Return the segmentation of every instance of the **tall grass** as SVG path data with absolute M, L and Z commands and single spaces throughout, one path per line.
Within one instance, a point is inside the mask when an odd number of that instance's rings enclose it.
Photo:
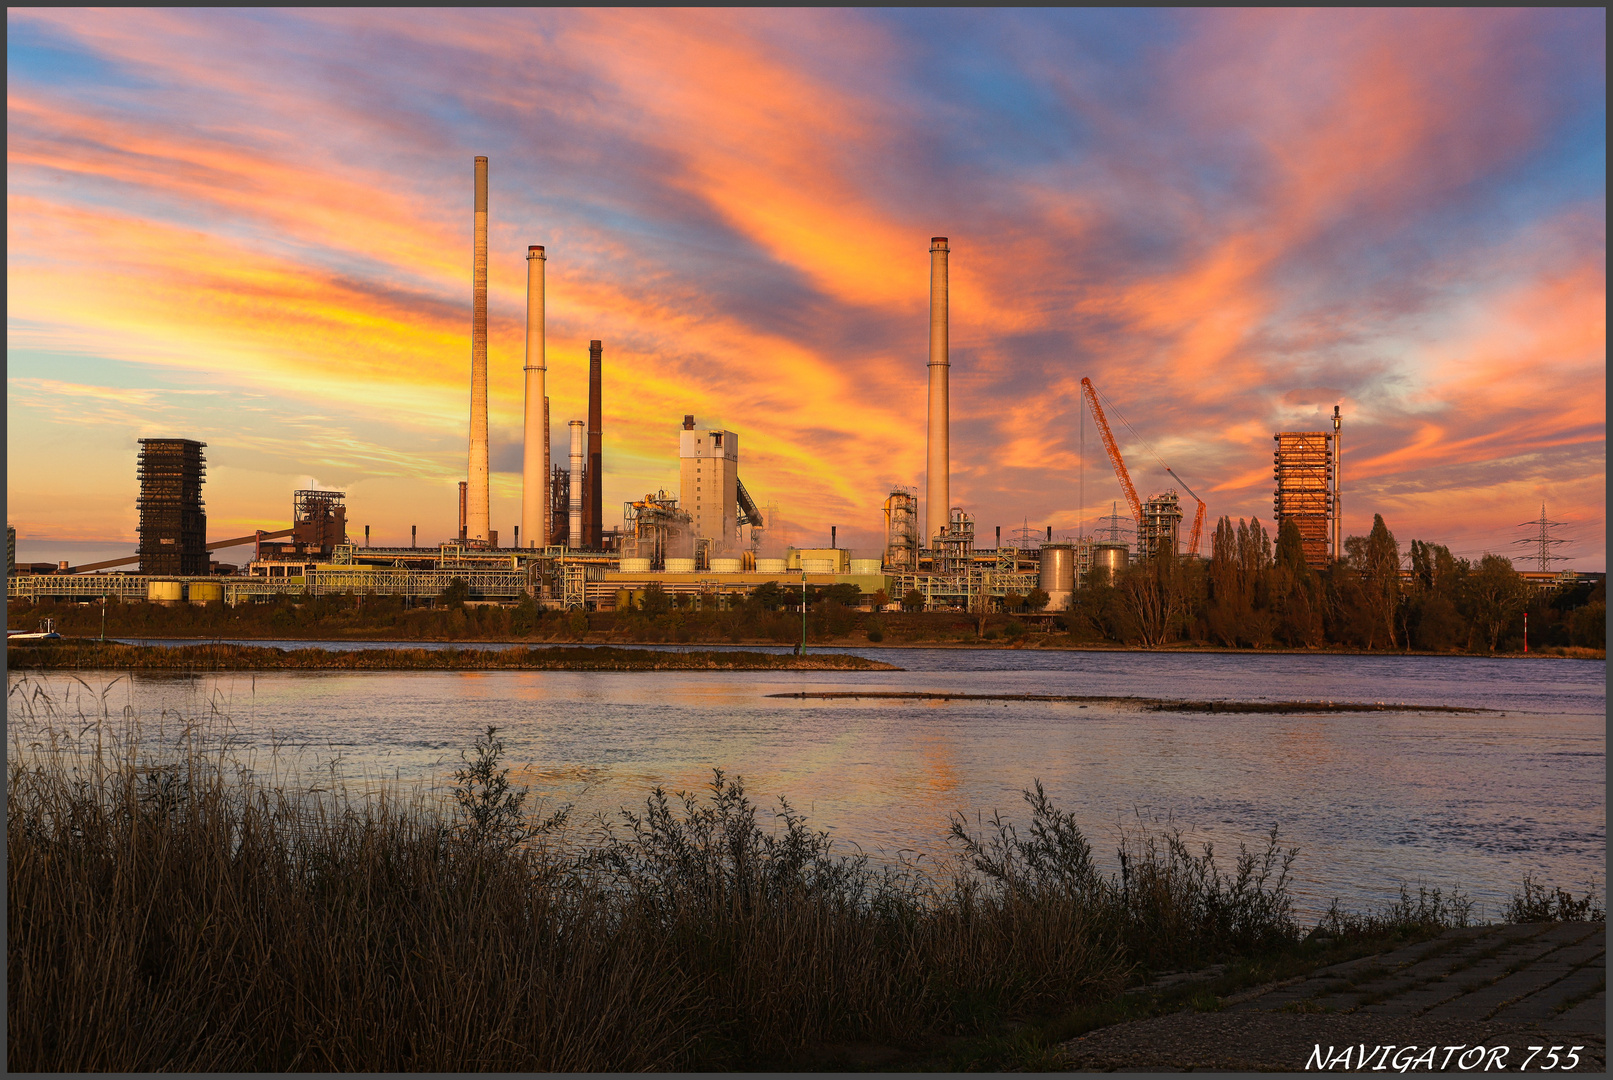
M 1192 851 L 1177 833 L 1139 833 L 1124 842 L 1121 874 L 1098 873 L 1083 831 L 1037 787 L 1028 794 L 1027 829 L 998 817 L 979 836 L 955 819 L 956 864 L 929 873 L 840 854 L 787 803 L 765 818 L 737 780 L 717 771 L 703 794 L 652 791 L 642 808 L 585 841 L 565 840 L 565 816 L 535 817 L 499 762 L 504 747 L 492 728 L 467 753 L 449 802 L 392 786 L 349 798 L 315 776 L 256 771 L 194 724 L 159 751 L 145 748 L 134 725 L 95 740 L 48 735 L 28 748 L 16 740 L 8 769 L 8 1066 L 15 1070 L 662 1070 L 788 1065 L 814 1044 L 870 1042 L 914 1048 L 944 1035 L 998 1032 L 1009 1019 L 1054 1014 L 1117 994 L 1136 966 L 1178 966 L 1299 941 L 1286 883 L 1293 855 L 1270 842 L 1223 873 L 1210 850 Z

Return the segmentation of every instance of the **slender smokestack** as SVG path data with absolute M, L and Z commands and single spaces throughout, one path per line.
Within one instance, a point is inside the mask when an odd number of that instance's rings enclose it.
M 949 489 L 948 310 L 948 243 L 946 237 L 932 237 L 930 292 L 930 340 L 928 369 L 927 501 L 925 543 L 933 547 L 936 535 L 947 527 L 950 499 Z
M 546 394 L 545 311 L 545 251 L 543 246 L 531 245 L 528 251 L 527 333 L 524 377 L 523 476 L 521 522 L 530 546 L 536 545 L 540 536 L 544 535 L 549 501 L 549 477 L 546 458 L 546 418 L 543 414 Z
M 460 481 L 458 486 L 459 492 L 459 530 L 458 535 L 461 542 L 467 538 L 467 494 L 468 482 Z
M 570 435 L 570 455 L 569 512 L 570 516 L 569 537 L 569 546 L 574 549 L 582 548 L 584 523 L 583 504 L 585 436 L 585 422 L 580 420 L 569 421 Z
M 472 322 L 471 409 L 469 444 L 467 526 L 469 539 L 487 540 L 490 530 L 487 387 L 487 224 L 488 160 L 484 155 L 474 158 L 473 318 Z
M 594 339 L 590 344 L 589 404 L 587 463 L 586 540 L 589 550 L 599 550 L 602 545 L 602 342 Z
M 1333 443 L 1334 447 L 1334 515 L 1333 558 L 1336 560 L 1343 557 L 1342 538 L 1342 464 L 1341 423 L 1340 407 L 1336 404 L 1333 417 L 1334 435 Z

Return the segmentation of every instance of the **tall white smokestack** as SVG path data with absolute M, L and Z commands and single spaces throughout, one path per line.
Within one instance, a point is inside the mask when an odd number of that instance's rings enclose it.
M 472 328 L 471 397 L 468 474 L 467 531 L 469 539 L 488 540 L 490 531 L 488 439 L 487 358 L 487 281 L 488 247 L 487 235 L 488 157 L 476 156 L 474 163 L 473 317 Z
M 524 373 L 525 388 L 523 442 L 523 475 L 521 527 L 530 547 L 542 547 L 547 543 L 549 519 L 549 479 L 547 453 L 545 318 L 545 254 L 543 246 L 532 245 L 528 252 L 527 340 Z
M 949 409 L 948 386 L 949 364 L 948 339 L 948 243 L 947 237 L 932 237 L 930 295 L 930 344 L 928 366 L 927 502 L 925 508 L 925 545 L 933 546 L 936 534 L 947 527 L 949 515 Z
M 569 524 L 569 546 L 574 549 L 581 549 L 583 528 L 583 480 L 585 455 L 586 425 L 582 420 L 569 421 L 570 435 Z

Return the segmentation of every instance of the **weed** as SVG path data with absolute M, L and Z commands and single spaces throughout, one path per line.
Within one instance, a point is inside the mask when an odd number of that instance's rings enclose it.
M 1550 889 L 1534 881 L 1531 875 L 1526 873 L 1521 884 L 1521 890 L 1512 896 L 1505 917 L 1508 923 L 1526 923 L 1564 921 L 1583 922 L 1606 922 L 1606 910 L 1598 903 L 1594 888 L 1578 899 L 1570 892 L 1559 887 Z

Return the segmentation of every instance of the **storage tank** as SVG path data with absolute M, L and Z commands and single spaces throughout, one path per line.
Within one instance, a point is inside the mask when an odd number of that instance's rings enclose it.
M 696 560 L 692 558 L 668 558 L 665 562 L 665 570 L 670 573 L 692 573 L 696 571 Z
M 651 571 L 651 562 L 649 558 L 632 557 L 621 559 L 619 565 L 620 573 L 647 573 Z
M 834 573 L 836 569 L 836 561 L 829 559 L 815 559 L 810 558 L 801 560 L 801 569 L 807 573 Z
M 1107 574 L 1108 580 L 1112 582 L 1116 574 L 1127 567 L 1129 560 L 1129 547 L 1123 543 L 1108 542 L 1095 545 L 1093 552 L 1093 565 L 1095 569 L 1102 568 Z
M 780 558 L 757 558 L 756 563 L 756 569 L 758 573 L 781 574 L 787 571 L 787 560 Z
M 715 573 L 740 573 L 742 568 L 742 560 L 738 558 L 712 558 L 710 562 L 711 571 Z
M 191 582 L 188 588 L 188 599 L 191 604 L 203 605 L 211 601 L 224 601 L 224 589 L 222 584 L 217 582 Z
M 147 597 L 149 601 L 164 604 L 172 604 L 184 602 L 185 597 L 185 583 L 180 581 L 168 581 L 149 581 Z
M 1074 574 L 1074 550 L 1071 544 L 1044 544 L 1041 549 L 1040 558 L 1039 588 L 1050 597 L 1045 611 L 1066 611 L 1070 609 L 1075 585 Z
M 877 559 L 850 559 L 850 573 L 854 575 L 878 575 L 882 573 L 882 560 Z

